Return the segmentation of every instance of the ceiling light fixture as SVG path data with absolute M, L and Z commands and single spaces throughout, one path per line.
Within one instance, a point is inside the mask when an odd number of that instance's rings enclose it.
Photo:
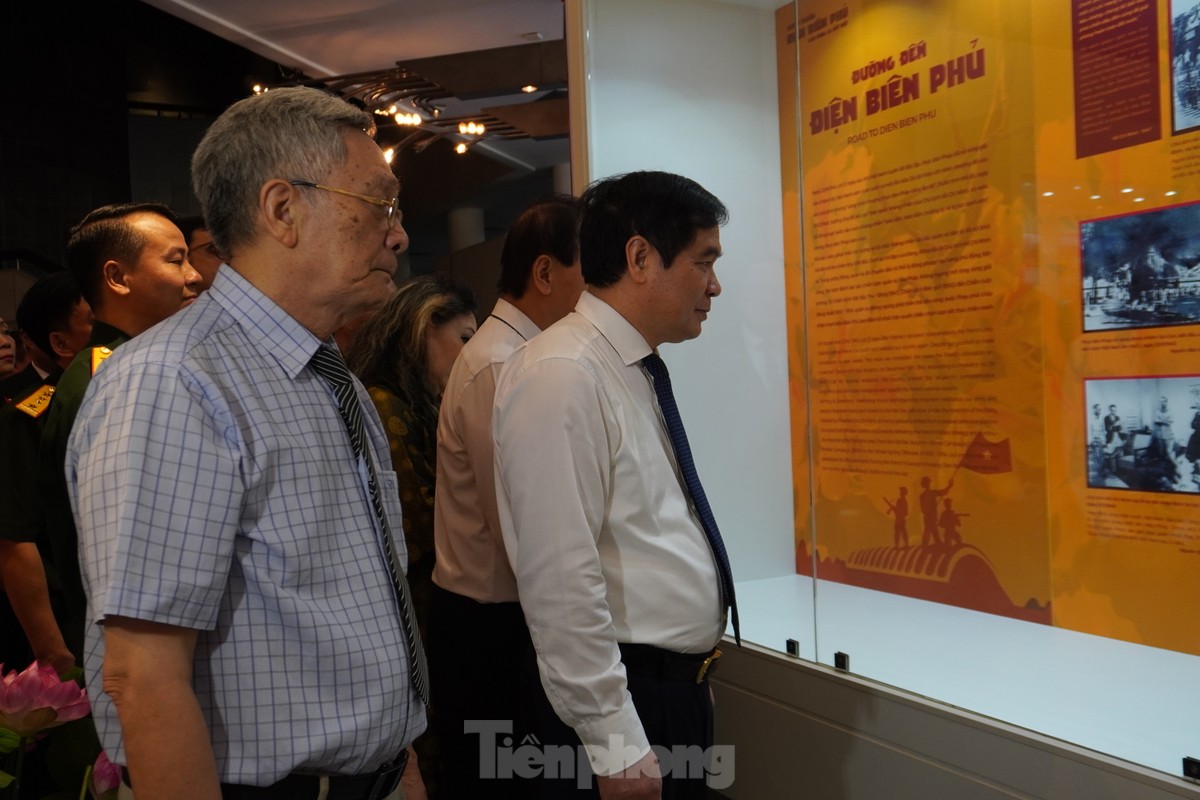
M 461 155 L 465 154 L 469 148 L 469 144 L 465 142 L 461 142 L 456 145 L 454 149 L 456 154 Z
M 407 152 L 421 153 L 439 138 L 446 138 L 448 146 L 464 153 L 477 142 L 485 139 L 501 142 L 516 139 L 529 138 L 532 134 L 503 115 L 490 116 L 492 109 L 472 113 L 473 118 L 447 106 L 447 102 L 460 103 L 453 90 L 444 87 L 398 62 L 396 67 L 370 72 L 309 79 L 301 73 L 283 75 L 287 82 L 272 85 L 311 85 L 337 94 L 358 107 L 364 109 L 378 120 L 380 147 L 391 148 L 393 158 L 399 162 Z M 542 69 L 531 75 L 516 77 L 537 77 L 538 83 L 517 84 L 510 80 L 501 81 L 495 88 L 509 95 L 518 90 L 526 95 L 525 102 L 539 100 L 547 92 Z M 565 92 L 557 91 L 557 72 L 550 79 L 550 95 L 557 101 Z M 541 42 L 545 38 L 539 30 L 520 35 L 532 42 Z M 261 82 L 254 85 L 254 92 L 259 95 L 271 87 Z M 531 46 L 543 53 L 540 44 Z M 557 110 L 564 104 L 556 103 L 553 108 Z M 520 101 L 509 100 L 516 106 Z
M 413 152 L 419 154 L 423 152 L 435 141 L 443 137 L 441 134 L 437 134 L 416 142 L 413 146 Z M 397 147 L 402 150 L 405 143 L 401 142 Z

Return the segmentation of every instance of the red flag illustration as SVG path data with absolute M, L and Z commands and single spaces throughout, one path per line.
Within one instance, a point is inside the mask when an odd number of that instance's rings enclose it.
M 989 474 L 1008 472 L 1013 470 L 1011 450 L 1009 439 L 994 443 L 989 441 L 980 433 L 972 440 L 958 466 L 978 473 Z

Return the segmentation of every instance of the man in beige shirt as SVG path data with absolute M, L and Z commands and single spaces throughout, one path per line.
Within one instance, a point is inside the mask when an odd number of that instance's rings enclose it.
M 505 553 L 496 508 L 491 424 L 496 378 L 501 366 L 518 347 L 572 310 L 584 286 L 578 262 L 578 207 L 575 198 L 555 195 L 526 208 L 511 227 L 501 255 L 500 299 L 456 361 L 442 399 L 439 423 L 435 509 L 436 562 L 427 647 L 430 660 L 435 716 L 446 765 L 446 798 L 514 798 L 519 796 L 516 781 L 489 773 L 481 760 L 478 721 L 488 720 L 511 731 L 516 712 L 518 667 L 528 648 L 529 636 L 518 601 L 516 582 Z M 488 661 L 485 670 L 478 667 L 481 656 Z

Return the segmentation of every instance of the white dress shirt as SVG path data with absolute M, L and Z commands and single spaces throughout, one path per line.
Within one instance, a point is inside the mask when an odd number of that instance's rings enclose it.
M 486 603 L 518 601 L 517 585 L 504 548 L 496 504 L 492 427 L 492 414 L 497 376 L 501 367 L 518 347 L 541 332 L 537 325 L 513 305 L 501 297 L 490 315 L 462 350 L 451 371 L 441 402 L 437 436 L 437 471 L 434 513 L 436 561 L 432 581 L 445 590 Z
M 543 686 L 556 713 L 581 737 L 596 775 L 612 775 L 649 753 L 649 744 L 629 695 L 617 642 L 647 644 L 685 653 L 708 652 L 720 638 L 724 624 L 714 557 L 684 488 L 649 377 L 639 362 L 652 350 L 641 334 L 612 307 L 586 291 L 573 312 L 516 352 L 500 372 L 494 415 L 497 498 L 501 527 L 535 648 Z

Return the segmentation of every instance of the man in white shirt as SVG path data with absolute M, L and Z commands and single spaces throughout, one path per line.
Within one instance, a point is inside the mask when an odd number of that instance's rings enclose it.
M 502 531 L 536 653 L 536 666 L 549 704 L 536 715 L 535 737 L 544 746 L 547 769 L 531 790 L 536 797 L 704 798 L 703 762 L 660 764 L 652 745 L 661 752 L 707 751 L 712 741 L 712 705 L 707 676 L 733 594 L 723 547 L 706 529 L 698 508 L 708 504 L 689 490 L 649 372 L 642 361 L 664 343 L 696 338 L 721 287 L 714 273 L 726 211 L 718 199 L 690 179 L 661 172 L 638 172 L 597 182 L 581 197 L 580 259 L 587 286 L 574 311 L 515 353 L 501 371 L 493 420 L 496 454 L 497 497 Z M 561 748 L 582 743 L 586 756 L 577 763 L 597 776 L 571 774 L 561 763 Z
M 584 287 L 578 260 L 579 207 L 576 198 L 558 194 L 532 204 L 512 224 L 502 251 L 498 302 L 456 360 L 442 398 L 438 428 L 437 476 L 434 512 L 436 557 L 427 644 L 438 733 L 441 742 L 447 800 L 477 800 L 520 797 L 520 784 L 497 774 L 489 774 L 480 756 L 480 736 L 468 729 L 472 721 L 487 720 L 505 723 L 510 733 L 516 717 L 519 667 L 529 647 L 529 636 L 518 600 L 516 581 L 504 550 L 496 504 L 491 422 L 497 374 L 513 351 L 572 310 Z M 486 654 L 488 669 L 479 670 L 479 654 Z

